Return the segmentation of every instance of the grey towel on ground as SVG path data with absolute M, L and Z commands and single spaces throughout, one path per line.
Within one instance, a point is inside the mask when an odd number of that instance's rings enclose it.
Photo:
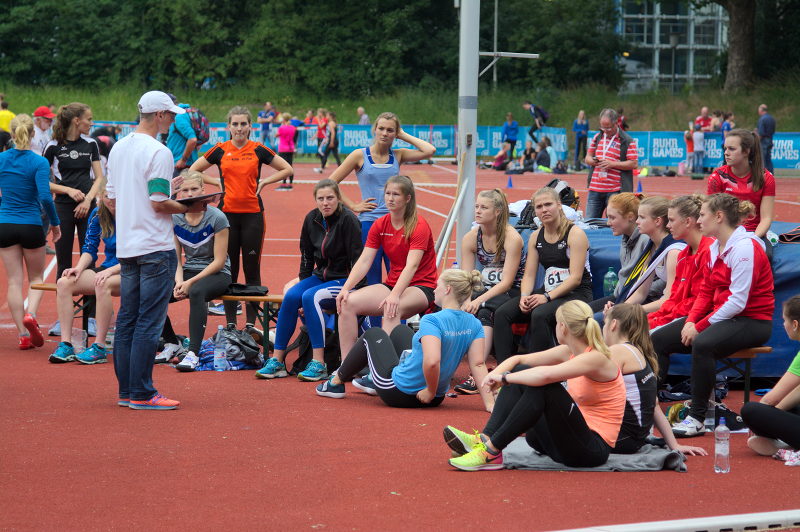
M 563 464 L 556 462 L 546 455 L 540 455 L 529 446 L 524 437 L 519 437 L 503 450 L 504 466 L 509 469 L 548 470 L 569 471 L 649 471 L 672 470 L 680 472 L 687 472 L 686 457 L 678 451 L 674 451 L 646 444 L 636 454 L 611 454 L 606 464 L 596 467 L 569 467 Z

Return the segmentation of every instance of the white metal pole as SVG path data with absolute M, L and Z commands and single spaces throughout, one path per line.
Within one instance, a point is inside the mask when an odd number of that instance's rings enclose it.
M 495 0 L 494 5 L 494 25 L 493 48 L 493 52 L 496 54 L 498 50 L 497 49 L 498 19 L 498 0 Z M 497 68 L 496 63 L 493 66 L 493 89 L 496 90 L 497 86 Z
M 460 11 L 459 73 L 458 122 L 458 152 L 463 155 L 462 169 L 463 175 L 462 187 L 466 187 L 465 195 L 457 214 L 457 260 L 461 263 L 461 255 L 460 242 L 469 230 L 474 217 L 475 186 L 476 176 L 477 116 L 478 96 L 479 37 L 480 4 L 479 0 L 461 0 Z

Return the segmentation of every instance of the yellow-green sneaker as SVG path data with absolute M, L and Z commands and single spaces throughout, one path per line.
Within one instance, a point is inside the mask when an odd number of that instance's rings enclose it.
M 453 452 L 453 457 L 458 457 L 468 453 L 478 444 L 482 442 L 477 431 L 472 434 L 467 433 L 448 425 L 443 429 L 443 434 L 445 442 Z
M 450 465 L 458 469 L 465 471 L 498 470 L 503 468 L 503 460 L 502 451 L 495 455 L 489 452 L 484 443 L 478 443 L 470 452 L 459 457 L 451 458 L 449 461 Z

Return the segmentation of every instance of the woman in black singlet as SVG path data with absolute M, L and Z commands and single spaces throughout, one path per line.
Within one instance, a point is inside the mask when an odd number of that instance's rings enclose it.
M 520 289 L 522 295 L 506 302 L 495 313 L 494 349 L 497 360 L 501 362 L 513 354 L 514 344 L 511 328 L 512 323 L 530 322 L 528 352 L 542 351 L 554 346 L 555 311 L 565 301 L 576 299 L 589 303 L 592 299 L 592 284 L 588 258 L 589 242 L 584 231 L 566 219 L 557 190 L 545 186 L 535 193 L 532 200 L 537 217 L 541 220 L 541 227 L 530 236 L 525 270 Z M 544 284 L 534 290 L 540 263 L 544 269 Z

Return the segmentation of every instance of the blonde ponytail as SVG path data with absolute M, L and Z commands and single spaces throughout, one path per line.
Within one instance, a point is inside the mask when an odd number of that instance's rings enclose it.
M 610 358 L 610 351 L 603 339 L 602 335 L 602 331 L 598 323 L 593 317 L 593 313 L 589 305 L 582 301 L 576 300 L 571 300 L 562 304 L 556 311 L 556 320 L 564 324 L 574 337 L 583 340 L 593 349 L 599 351 Z
M 16 149 L 21 150 L 26 150 L 30 149 L 32 140 L 34 133 L 34 125 L 31 117 L 26 114 L 18 114 L 11 121 L 9 126 L 11 130 L 12 135 Z

